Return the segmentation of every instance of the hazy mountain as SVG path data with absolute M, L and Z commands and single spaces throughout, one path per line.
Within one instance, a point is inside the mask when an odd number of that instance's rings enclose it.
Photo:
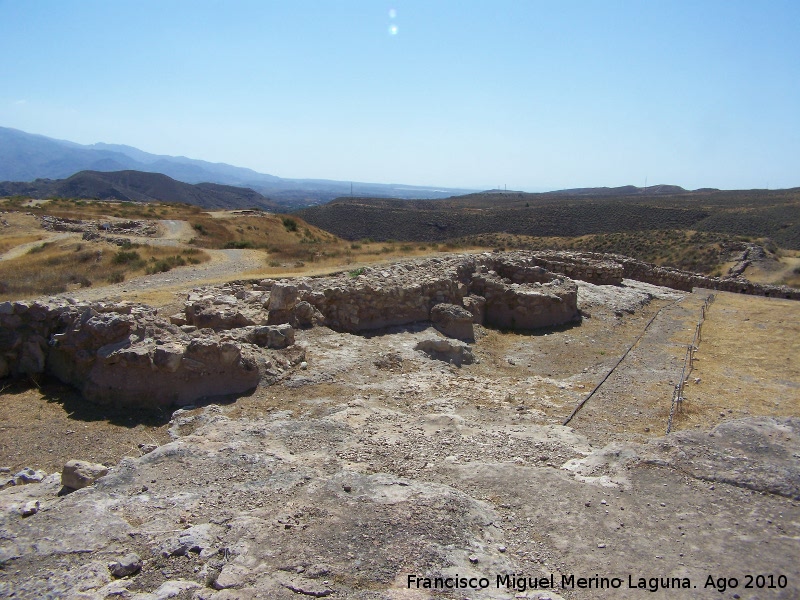
M 0 182 L 0 196 L 23 195 L 40 198 L 55 197 L 100 199 L 105 200 L 178 202 L 196 205 L 205 208 L 256 208 L 275 210 L 279 208 L 277 204 L 252 189 L 210 183 L 186 184 L 159 173 L 125 170 L 112 172 L 82 171 L 64 179 L 38 179 L 32 182 Z
M 396 184 L 381 184 L 312 179 L 286 179 L 222 163 L 214 163 L 182 157 L 152 154 L 130 146 L 102 143 L 83 145 L 24 132 L 15 129 L 0 127 L 0 180 L 17 181 L 32 181 L 39 178 L 56 179 L 66 178 L 80 171 L 114 171 L 131 170 L 164 174 L 174 179 L 187 183 L 205 182 L 247 187 L 268 195 L 279 203 L 293 206 L 318 204 L 351 193 L 351 184 L 354 195 L 362 196 L 408 198 L 442 198 L 469 191 L 450 188 L 434 188 Z
M 631 185 L 625 186 L 611 187 L 577 188 L 553 191 L 548 193 L 572 196 L 609 196 L 646 195 L 679 194 L 689 193 L 690 191 L 676 185 L 655 185 L 642 188 Z M 695 192 L 708 191 L 720 191 L 714 188 L 704 188 Z

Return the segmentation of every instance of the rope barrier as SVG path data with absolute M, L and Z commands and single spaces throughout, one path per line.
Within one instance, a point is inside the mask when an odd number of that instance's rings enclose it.
M 680 301 L 680 299 L 674 301 L 669 304 L 662 307 L 658 310 L 648 322 L 643 330 L 630 346 L 626 350 L 620 358 L 588 395 L 588 396 L 578 403 L 570 415 L 563 421 L 562 425 L 567 425 L 573 418 L 583 407 L 588 401 L 600 388 L 622 362 L 632 349 L 637 345 L 654 321 L 663 310 L 670 307 Z
M 697 351 L 702 340 L 702 326 L 705 320 L 707 311 L 715 299 L 715 294 L 710 294 L 706 298 L 701 308 L 700 317 L 696 325 L 693 340 L 691 344 L 687 346 L 684 362 L 679 383 L 675 386 L 672 397 L 671 406 L 666 431 L 667 435 L 671 432 L 675 415 L 682 407 L 684 387 L 694 367 L 694 353 Z

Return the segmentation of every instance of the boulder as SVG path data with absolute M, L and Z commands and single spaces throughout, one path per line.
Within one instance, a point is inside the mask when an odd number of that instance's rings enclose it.
M 304 328 L 313 326 L 316 321 L 320 321 L 321 316 L 311 304 L 305 301 L 299 301 L 294 310 L 294 323 L 299 327 Z
M 227 330 L 257 324 L 253 317 L 245 314 L 235 306 L 236 299 L 232 297 L 234 304 L 225 301 L 226 296 L 215 300 L 202 300 L 195 302 L 188 302 L 185 307 L 185 323 L 178 323 L 193 325 L 199 328 L 208 328 L 216 330 Z
M 110 562 L 108 566 L 110 572 L 113 577 L 118 578 L 126 577 L 134 574 L 140 571 L 142 567 L 142 560 L 137 553 L 129 553 L 121 558 Z
M 462 341 L 443 338 L 430 338 L 422 340 L 416 344 L 415 349 L 423 352 L 432 358 L 460 366 L 463 364 L 470 364 L 474 362 L 474 358 L 470 346 Z
M 293 284 L 282 282 L 277 282 L 272 286 L 268 307 L 269 311 L 289 311 L 295 308 L 298 301 L 298 287 Z
M 70 488 L 75 490 L 84 488 L 92 484 L 101 477 L 106 475 L 110 472 L 104 465 L 80 460 L 69 460 L 62 469 L 61 482 L 64 487 Z
M 32 500 L 25 503 L 20 509 L 20 513 L 22 517 L 28 517 L 38 513 L 40 509 L 40 500 Z
M 40 336 L 35 336 L 30 338 L 23 344 L 18 366 L 18 373 L 28 375 L 44 373 L 46 357 L 44 350 L 46 347 L 46 341 Z
M 13 485 L 21 485 L 33 483 L 40 483 L 47 475 L 43 470 L 35 470 L 29 467 L 25 467 L 18 472 L 13 476 Z
M 486 299 L 481 296 L 470 294 L 464 298 L 462 302 L 464 307 L 472 314 L 472 323 L 483 325 L 485 317 L 485 311 Z
M 294 344 L 294 331 L 290 324 L 283 324 L 281 325 L 273 325 L 259 326 L 254 328 L 246 335 L 245 339 L 250 342 L 259 346 L 276 349 L 288 347 Z

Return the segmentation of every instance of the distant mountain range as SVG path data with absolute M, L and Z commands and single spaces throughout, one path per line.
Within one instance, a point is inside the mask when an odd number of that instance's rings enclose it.
M 0 127 L 0 181 L 31 181 L 42 178 L 51 179 L 69 178 L 80 171 L 108 172 L 125 171 L 138 171 L 163 174 L 186 184 L 211 183 L 250 188 L 285 206 L 307 206 L 326 202 L 334 198 L 350 194 L 352 184 L 355 195 L 362 196 L 400 198 L 443 198 L 472 191 L 452 188 L 431 188 L 393 184 L 382 184 L 313 179 L 286 179 L 222 163 L 214 163 L 182 157 L 151 154 L 130 146 L 100 143 L 85 145 L 28 133 L 15 129 Z
M 672 185 L 655 185 L 642 188 L 631 185 L 614 187 L 577 188 L 554 191 L 548 193 L 571 196 L 613 196 L 618 197 L 632 195 L 657 195 L 668 194 L 672 195 L 689 193 L 689 191 L 680 186 Z M 708 191 L 719 191 L 712 188 L 706 188 L 702 190 L 696 190 L 697 192 Z
M 104 200 L 182 202 L 210 209 L 258 208 L 266 210 L 281 210 L 280 206 L 252 189 L 211 183 L 188 184 L 159 173 L 126 170 L 113 172 L 83 171 L 64 179 L 38 179 L 32 182 L 0 182 L 0 196 L 22 195 L 37 198 L 61 197 L 66 198 L 87 198 Z

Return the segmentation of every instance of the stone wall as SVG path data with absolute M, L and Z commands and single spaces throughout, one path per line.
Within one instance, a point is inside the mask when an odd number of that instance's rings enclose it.
M 341 331 L 356 332 L 429 320 L 432 308 L 440 304 L 449 304 L 471 308 L 477 303 L 482 304 L 483 311 L 475 311 L 477 323 L 513 329 L 530 329 L 561 324 L 577 318 L 577 285 L 533 263 L 529 255 L 523 253 L 487 254 L 461 255 L 423 260 L 407 261 L 384 267 L 369 268 L 356 275 L 342 274 L 332 277 L 303 280 L 298 287 L 299 298 L 311 304 L 322 316 L 326 325 Z M 464 303 L 469 295 L 475 298 Z
M 550 252 L 543 252 L 529 253 L 524 259 L 520 258 L 516 262 L 523 262 L 552 273 L 564 275 L 572 279 L 584 281 L 598 285 L 620 285 L 624 276 L 624 267 L 617 262 L 603 255 L 589 255 L 580 253 Z
M 545 284 L 507 283 L 492 271 L 485 274 L 476 274 L 471 287 L 472 292 L 486 299 L 484 325 L 508 329 L 533 329 L 551 326 L 573 321 L 579 319 L 579 312 L 577 308 L 577 285 L 572 281 L 565 278 L 556 278 Z
M 63 301 L 55 303 L 4 302 L 0 304 L 0 376 L 34 376 L 46 373 L 76 387 L 86 399 L 103 404 L 149 406 L 190 404 L 201 398 L 241 393 L 254 388 L 263 377 L 275 377 L 303 358 L 301 351 L 282 355 L 262 348 L 291 346 L 294 340 L 290 326 L 249 326 L 226 331 L 216 331 L 188 325 L 180 327 L 158 317 L 155 310 L 146 306 L 126 304 L 85 304 Z
M 549 270 L 560 272 L 569 272 L 568 265 L 574 265 L 570 277 L 596 283 L 612 272 L 620 277 L 680 290 L 689 291 L 695 288 L 700 288 L 771 297 L 800 300 L 800 290 L 789 287 L 754 283 L 738 276 L 726 277 L 708 277 L 698 274 L 666 267 L 662 267 L 620 255 L 577 252 L 542 252 L 536 253 L 537 261 Z
M 460 255 L 406 261 L 329 276 L 278 281 L 236 282 L 191 291 L 182 312 L 163 320 L 151 307 L 128 304 L 83 304 L 73 301 L 0 303 L 0 377 L 51 374 L 77 387 L 86 398 L 101 403 L 148 405 L 189 404 L 200 397 L 241 393 L 256 386 L 261 379 L 274 379 L 302 360 L 302 349 L 294 347 L 293 328 L 323 324 L 340 331 L 359 332 L 432 320 L 445 335 L 471 340 L 471 323 L 510 329 L 533 329 L 558 325 L 578 319 L 577 285 L 570 277 L 606 284 L 621 284 L 623 277 L 688 291 L 696 287 L 787 298 L 800 299 L 800 290 L 754 284 L 739 278 L 712 278 L 660 267 L 621 256 L 571 252 L 513 252 Z
M 539 266 L 548 272 L 563 274 L 570 278 L 601 285 L 619 285 L 624 278 L 685 291 L 690 291 L 696 287 L 754 295 L 800 300 L 800 290 L 788 287 L 753 283 L 740 276 L 718 277 L 708 277 L 698 274 L 666 267 L 662 267 L 620 255 L 585 252 L 555 251 L 534 252 L 508 253 L 512 255 L 525 255 L 514 259 L 518 263 Z

